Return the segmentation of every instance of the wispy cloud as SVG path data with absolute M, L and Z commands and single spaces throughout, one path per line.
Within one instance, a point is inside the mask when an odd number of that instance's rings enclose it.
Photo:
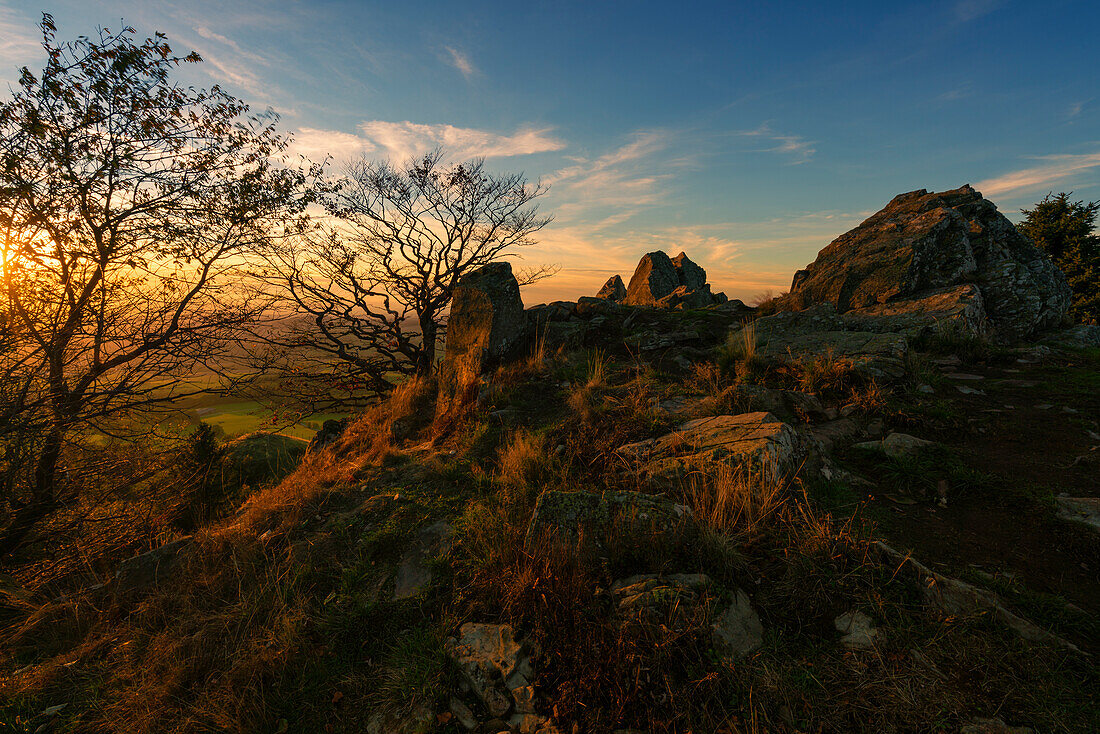
M 960 23 L 964 23 L 972 21 L 989 14 L 996 10 L 1003 2 L 1003 0 L 959 0 L 953 5 L 952 12 L 955 20 Z
M 735 134 L 746 137 L 759 139 L 771 144 L 771 147 L 762 148 L 759 152 L 773 152 L 789 156 L 789 163 L 793 165 L 803 164 L 812 159 L 816 152 L 816 142 L 799 135 L 783 134 L 772 129 L 769 124 L 765 123 L 755 129 L 735 132 Z
M 1070 104 L 1067 109 L 1066 114 L 1067 119 L 1071 120 L 1079 116 L 1086 106 L 1091 100 L 1082 100 Z
M 9 8 L 0 5 L 0 79 L 13 79 L 17 77 L 16 69 L 25 65 L 33 65 L 35 58 L 44 57 L 41 47 L 41 36 L 34 24 L 34 21 L 19 14 Z
M 310 128 L 297 130 L 294 151 L 312 158 L 322 158 L 328 154 L 339 160 L 365 153 L 376 153 L 381 157 L 400 162 L 423 155 L 439 147 L 443 148 L 448 157 L 456 160 L 509 157 L 556 151 L 565 148 L 565 142 L 553 136 L 550 128 L 524 127 L 511 134 L 502 134 L 489 131 L 443 124 L 427 124 L 373 120 L 360 123 L 358 134 Z
M 1009 194 L 1020 194 L 1043 189 L 1066 181 L 1100 166 L 1100 152 L 1089 154 L 1067 154 L 1040 156 L 1033 159 L 1042 162 L 1038 165 L 1022 169 L 978 182 L 973 186 L 987 196 L 995 196 Z
M 448 55 L 448 63 L 457 69 L 468 80 L 472 79 L 479 72 L 467 54 L 450 46 L 444 48 Z

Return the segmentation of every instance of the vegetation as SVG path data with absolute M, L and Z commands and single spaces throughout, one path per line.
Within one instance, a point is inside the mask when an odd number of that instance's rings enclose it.
M 1070 312 L 1075 321 L 1082 323 L 1100 323 L 1100 237 L 1095 232 L 1097 214 L 1100 210 L 1100 202 L 1070 201 L 1071 193 L 1049 194 L 1031 209 L 1022 210 L 1024 219 L 1017 228 L 1046 252 L 1065 274 L 1073 293 L 1073 301 Z

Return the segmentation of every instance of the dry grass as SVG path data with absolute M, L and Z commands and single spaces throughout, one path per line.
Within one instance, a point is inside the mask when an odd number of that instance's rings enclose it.
M 250 497 L 231 526 L 231 530 L 254 529 L 270 521 L 273 516 L 279 516 L 281 526 L 294 525 L 309 508 L 312 502 L 336 487 L 353 483 L 364 469 L 392 460 L 402 440 L 415 435 L 430 419 L 436 386 L 433 380 L 415 377 L 397 387 L 388 399 L 365 412 L 348 426 L 340 437 L 328 447 L 306 454 L 298 468 L 278 485 L 261 491 Z
M 571 409 L 586 420 L 591 420 L 600 409 L 603 399 L 603 391 L 606 386 L 608 374 L 608 360 L 605 354 L 598 349 L 588 352 L 586 360 L 586 368 L 584 381 L 574 386 L 569 397 L 568 403 Z
M 783 504 L 785 482 L 780 478 L 771 476 L 774 472 L 763 470 L 736 469 L 722 464 L 714 475 L 691 475 L 685 493 L 694 518 L 701 526 L 724 533 L 738 533 L 750 535 L 758 531 L 763 524 L 767 523 Z

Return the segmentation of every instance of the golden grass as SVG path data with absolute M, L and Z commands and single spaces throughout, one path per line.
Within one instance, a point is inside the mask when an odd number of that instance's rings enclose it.
M 734 532 L 752 534 L 772 518 L 784 502 L 784 482 L 772 472 L 765 469 L 735 469 L 723 464 L 714 475 L 695 474 L 690 477 L 686 489 L 686 495 L 696 521 L 703 527 L 726 533 Z

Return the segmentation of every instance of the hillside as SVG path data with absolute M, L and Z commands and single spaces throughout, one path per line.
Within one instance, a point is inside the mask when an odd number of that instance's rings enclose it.
M 446 356 L 435 378 L 407 381 L 387 400 L 311 446 L 286 478 L 258 480 L 240 507 L 123 564 L 110 579 L 64 590 L 4 584 L 0 722 L 14 731 L 497 732 L 1087 732 L 1100 730 L 1096 657 L 1100 652 L 1100 328 L 1063 328 L 1064 282 L 1054 268 L 1026 266 L 1035 246 L 996 247 L 997 214 L 966 189 L 898 198 L 797 276 L 791 295 L 756 309 L 709 292 L 704 271 L 685 257 L 646 255 L 633 279 L 594 298 L 523 308 L 510 267 L 497 263 L 467 277 L 455 296 Z M 908 246 L 915 264 L 943 264 L 945 242 L 970 254 L 973 267 L 909 268 L 901 279 L 893 256 Z M 861 248 L 861 282 L 827 277 L 845 246 Z M 1021 287 L 1044 298 L 1014 297 L 1002 274 L 1020 262 L 1033 281 Z M 883 250 L 892 254 L 888 269 L 874 265 Z

